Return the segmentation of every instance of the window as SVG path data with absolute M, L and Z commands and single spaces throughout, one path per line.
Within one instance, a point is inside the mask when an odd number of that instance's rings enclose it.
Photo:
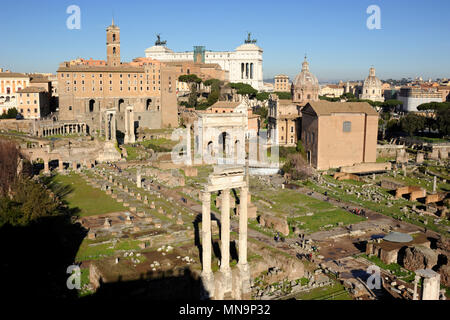
M 291 133 L 295 132 L 294 131 L 294 127 L 292 125 L 291 127 Z
M 69 106 L 69 111 L 73 110 L 72 109 L 72 106 Z
M 349 121 L 344 121 L 343 124 L 343 132 L 351 132 L 351 122 Z

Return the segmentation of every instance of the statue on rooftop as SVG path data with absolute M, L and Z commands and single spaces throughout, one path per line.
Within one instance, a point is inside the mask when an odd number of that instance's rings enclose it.
M 161 39 L 160 34 L 156 34 L 157 38 L 156 42 L 155 43 L 156 46 L 159 46 L 166 45 L 167 41 L 165 40 L 166 41 L 161 41 Z
M 255 39 L 251 39 L 251 32 L 248 32 L 248 37 L 245 41 L 246 44 L 253 44 L 257 42 L 257 40 Z

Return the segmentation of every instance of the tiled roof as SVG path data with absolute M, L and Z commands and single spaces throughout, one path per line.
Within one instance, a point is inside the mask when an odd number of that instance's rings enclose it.
M 369 104 L 366 102 L 340 102 L 318 101 L 309 102 L 304 109 L 306 111 L 309 105 L 314 111 L 318 115 L 328 115 L 334 113 L 364 113 L 368 115 L 378 115 L 377 111 Z
M 20 89 L 16 92 L 21 93 L 35 93 L 46 92 L 45 88 L 37 87 L 30 86 L 23 89 Z
M 29 76 L 25 74 L 21 73 L 9 72 L 1 72 L 0 74 L 0 78 L 28 78 Z

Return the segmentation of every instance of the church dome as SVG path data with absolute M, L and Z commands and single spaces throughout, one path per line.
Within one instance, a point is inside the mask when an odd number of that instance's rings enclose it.
M 380 87 L 380 89 L 382 84 L 381 81 L 375 74 L 375 68 L 371 67 L 369 72 L 369 76 L 365 79 L 364 83 L 364 87 L 372 88 L 373 87 L 377 88 Z
M 319 85 L 318 79 L 309 70 L 309 64 L 306 59 L 306 56 L 305 59 L 303 63 L 302 64 L 302 70 L 295 78 L 293 83 L 295 87 L 307 87 L 305 86 L 312 87 L 318 87 Z

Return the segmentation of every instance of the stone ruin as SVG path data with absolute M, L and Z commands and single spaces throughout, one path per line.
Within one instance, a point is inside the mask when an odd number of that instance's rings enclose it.
M 250 270 L 247 261 L 247 200 L 248 188 L 244 176 L 244 170 L 242 167 L 228 166 L 216 166 L 213 173 L 209 177 L 208 182 L 202 194 L 202 278 L 205 290 L 204 297 L 222 300 L 226 294 L 235 299 L 250 299 Z M 211 268 L 212 241 L 211 232 L 211 193 L 221 191 L 222 202 L 221 211 L 221 250 L 220 271 L 214 275 Z M 236 272 L 232 272 L 229 262 L 230 260 L 230 189 L 239 188 L 241 197 L 239 223 L 239 248 L 238 253 L 239 257 L 238 267 Z
M 265 214 L 259 216 L 259 224 L 263 227 L 271 228 L 276 231 L 279 232 L 285 236 L 289 235 L 289 226 L 287 220 L 284 218 L 276 217 L 271 215 Z

